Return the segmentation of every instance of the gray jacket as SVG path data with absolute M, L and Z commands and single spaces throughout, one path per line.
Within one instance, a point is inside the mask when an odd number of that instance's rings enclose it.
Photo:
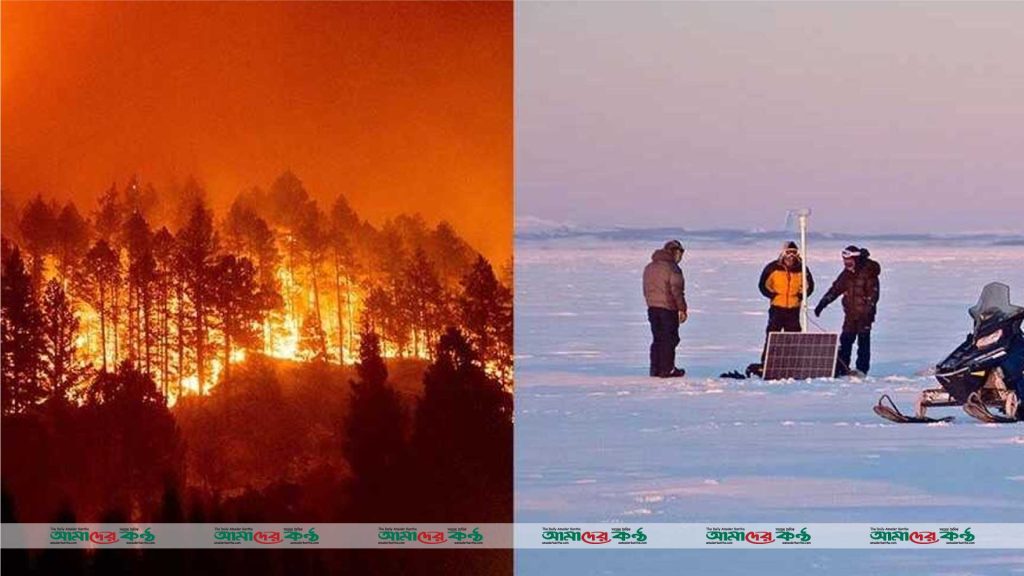
M 685 297 L 685 283 L 683 275 L 671 252 L 659 248 L 652 254 L 651 261 L 644 269 L 643 280 L 644 297 L 649 308 L 660 308 L 685 312 L 687 308 Z

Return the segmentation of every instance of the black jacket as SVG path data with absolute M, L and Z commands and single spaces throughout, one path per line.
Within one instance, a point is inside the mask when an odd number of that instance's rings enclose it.
M 869 258 L 857 263 L 853 270 L 845 269 L 838 276 L 817 307 L 823 308 L 841 296 L 843 309 L 848 320 L 855 320 L 857 324 L 870 326 L 875 318 L 877 306 L 880 296 L 880 285 L 879 278 L 881 270 L 879 263 Z

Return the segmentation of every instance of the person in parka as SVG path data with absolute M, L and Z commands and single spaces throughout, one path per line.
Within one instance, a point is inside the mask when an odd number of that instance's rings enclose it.
M 679 263 L 685 251 L 679 240 L 671 240 L 661 249 L 655 250 L 643 273 L 643 288 L 653 339 L 650 349 L 650 376 L 666 378 L 685 376 L 685 370 L 675 367 L 676 348 L 680 341 L 679 326 L 687 320 L 687 303 L 685 297 L 685 282 Z
M 821 299 L 815 309 L 815 316 L 819 316 L 830 303 L 842 296 L 842 305 L 845 315 L 840 340 L 837 371 L 840 375 L 850 373 L 852 349 L 856 341 L 857 345 L 856 370 L 863 374 L 867 374 L 870 368 L 870 343 L 871 329 L 876 317 L 877 306 L 880 296 L 880 278 L 881 268 L 878 262 L 871 260 L 869 250 L 850 245 L 842 253 L 844 268 L 825 295 Z
M 800 309 L 803 296 L 802 274 L 803 264 L 797 244 L 791 241 L 785 244 L 778 258 L 770 262 L 764 267 L 759 282 L 759 289 L 763 296 L 770 299 L 769 317 L 766 333 L 782 331 L 791 332 L 802 332 L 800 321 Z M 807 295 L 813 294 L 814 289 L 814 280 L 809 267 L 807 273 Z

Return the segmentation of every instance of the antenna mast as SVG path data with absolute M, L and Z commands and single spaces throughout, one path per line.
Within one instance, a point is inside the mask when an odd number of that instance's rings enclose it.
M 807 292 L 808 288 L 807 269 L 808 262 L 807 239 L 807 231 L 808 219 L 811 212 L 809 208 L 790 210 L 790 217 L 795 216 L 799 225 L 800 237 L 801 277 L 802 281 L 801 284 L 802 296 L 800 310 L 800 320 L 802 332 L 806 332 L 809 324 L 808 319 L 808 296 Z

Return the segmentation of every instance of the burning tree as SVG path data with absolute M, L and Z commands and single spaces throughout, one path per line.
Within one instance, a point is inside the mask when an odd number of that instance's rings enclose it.
M 223 219 L 217 220 L 206 202 L 206 190 L 194 179 L 187 180 L 171 202 L 133 177 L 122 191 L 114 184 L 103 193 L 87 221 L 72 202 L 60 208 L 38 195 L 21 208 L 7 203 L 5 217 L 17 216 L 18 253 L 30 292 L 25 292 L 10 255 L 15 245 L 8 238 L 5 265 L 12 267 L 11 335 L 31 317 L 42 314 L 43 284 L 55 278 L 71 317 L 49 327 L 60 349 L 71 343 L 82 365 L 106 372 L 125 361 L 157 382 L 164 398 L 173 401 L 190 392 L 204 394 L 248 355 L 259 354 L 280 358 L 346 364 L 358 359 L 359 325 L 377 333 L 384 357 L 432 358 L 441 335 L 448 326 L 460 327 L 488 367 L 507 381 L 510 376 L 511 290 L 495 276 L 491 267 L 443 221 L 432 228 L 419 216 L 398 216 L 378 228 L 362 220 L 343 195 L 336 197 L 325 214 L 295 174 L 285 171 L 266 192 L 255 187 L 235 197 Z M 8 355 L 24 381 L 31 365 Z M 69 385 L 56 376 L 46 385 L 64 391 Z M 51 298 L 58 299 L 57 291 L 47 288 Z M 39 350 L 40 340 L 26 346 Z

